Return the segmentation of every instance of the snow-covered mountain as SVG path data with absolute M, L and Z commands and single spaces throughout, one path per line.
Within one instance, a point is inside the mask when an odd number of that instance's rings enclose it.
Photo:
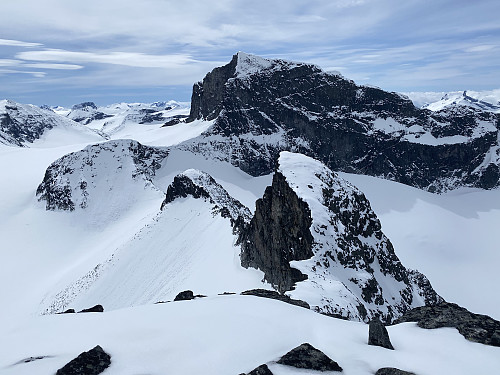
M 443 192 L 463 186 L 490 188 L 500 185 L 500 168 L 496 160 L 498 145 L 498 116 L 490 112 L 451 110 L 432 112 L 416 108 L 410 100 L 402 95 L 367 86 L 359 86 L 339 75 L 326 73 L 314 65 L 256 58 L 240 52 L 227 65 L 215 69 L 194 86 L 190 116 L 187 121 L 216 119 L 214 125 L 202 138 L 184 146 L 208 157 L 228 161 L 254 176 L 267 174 L 274 170 L 279 152 L 284 150 L 303 153 L 322 161 L 331 169 L 382 177 L 434 192 Z
M 88 103 L 77 107 L 87 132 L 95 128 L 111 140 L 100 137 L 76 142 L 63 135 L 41 147 L 12 147 L 0 144 L 0 167 L 5 178 L 0 179 L 0 300 L 5 302 L 0 310 L 0 373 L 10 375 L 53 374 L 77 356 L 99 345 L 112 359 L 104 374 L 162 374 L 166 373 L 255 374 L 254 369 L 278 375 L 317 374 L 316 370 L 292 368 L 278 359 L 303 343 L 310 343 L 340 365 L 346 374 L 372 375 L 382 368 L 397 368 L 421 375 L 495 373 L 500 364 L 498 321 L 470 313 L 451 303 L 442 304 L 439 296 L 499 320 L 497 292 L 499 255 L 494 234 L 500 220 L 500 189 L 481 190 L 475 178 L 498 166 L 496 146 L 496 115 L 475 109 L 447 108 L 434 113 L 417 109 L 403 97 L 374 88 L 358 86 L 341 76 L 324 73 L 312 65 L 267 59 L 238 53 L 231 63 L 208 74 L 203 83 L 195 84 L 190 119 L 173 118 L 188 107 L 167 109 L 166 103 L 158 103 L 159 111 L 176 120 L 164 127 L 164 119 L 143 124 L 140 105 L 115 105 L 114 113 Z M 394 350 L 368 345 L 368 320 L 376 317 L 388 323 L 410 310 L 399 323 L 388 328 Z M 437 178 L 425 162 L 433 158 L 441 182 L 448 178 L 449 160 L 454 158 L 456 184 L 447 184 L 439 195 L 407 185 L 430 189 L 425 183 Z M 389 178 L 382 179 L 360 173 L 364 170 L 340 168 L 357 174 L 335 171 L 346 160 L 365 151 L 366 173 Z M 79 311 L 98 304 L 104 306 L 104 313 L 55 314 L 70 309 Z M 173 302 L 177 293 L 191 289 L 196 299 Z M 418 165 L 409 169 L 406 185 L 399 183 L 403 169 L 411 160 Z M 44 114 L 76 124 L 65 115 L 39 109 Z M 462 152 L 475 162 L 464 167 Z M 368 161 L 385 173 L 372 173 Z M 419 133 L 428 143 L 416 141 Z M 392 154 L 385 146 L 401 151 Z M 449 159 L 436 157 L 449 152 Z
M 496 113 L 500 113 L 500 89 L 495 90 L 478 92 L 470 90 L 450 92 L 413 92 L 403 93 L 410 98 L 417 107 L 429 109 L 433 111 L 438 111 L 447 107 L 456 106 L 465 106 L 484 111 Z
M 58 139 L 62 139 L 61 144 L 75 143 L 96 142 L 104 139 L 101 135 L 71 120 L 62 117 L 49 110 L 39 108 L 33 105 L 20 104 L 10 100 L 0 100 L 0 143 L 18 146 L 35 146 L 44 147 L 48 145 L 58 143 Z
M 164 102 L 144 103 L 120 103 L 99 107 L 94 102 L 86 102 L 75 105 L 70 110 L 62 109 L 55 110 L 55 112 L 65 116 L 73 120 L 83 124 L 90 128 L 98 130 L 113 138 L 124 137 L 124 132 L 130 131 L 129 128 L 140 125 L 162 125 L 171 126 L 176 124 L 181 120 L 187 117 L 189 113 L 189 103 L 171 101 Z

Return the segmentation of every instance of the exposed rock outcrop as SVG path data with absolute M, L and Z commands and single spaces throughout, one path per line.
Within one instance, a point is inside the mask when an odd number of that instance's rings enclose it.
M 179 293 L 177 295 L 174 299 L 174 301 L 189 300 L 191 300 L 195 298 L 194 294 L 191 290 L 187 290 Z
M 293 349 L 278 360 L 276 363 L 303 369 L 307 369 L 321 371 L 336 371 L 341 372 L 342 370 L 338 363 L 334 361 L 322 352 L 308 343 L 305 343 Z
M 229 195 L 227 191 L 208 174 L 198 170 L 190 169 L 174 177 L 173 182 L 168 186 L 165 198 L 161 206 L 161 210 L 168 204 L 179 198 L 184 198 L 191 196 L 197 199 L 201 198 L 207 200 L 214 205 L 212 210 L 214 214 L 219 214 L 225 218 L 229 218 L 235 231 L 237 231 L 246 223 L 250 221 L 251 213 L 249 209 L 240 202 Z
M 56 375 L 98 375 L 111 365 L 111 357 L 98 345 L 91 350 L 82 353 L 63 367 L 57 371 Z
M 369 324 L 369 330 L 368 345 L 379 346 L 387 349 L 394 350 L 394 348 L 390 340 L 388 332 L 385 326 L 377 319 L 373 319 Z
M 97 312 L 104 312 L 104 309 L 102 305 L 99 304 L 92 307 L 79 311 L 79 313 Z
M 266 364 L 263 364 L 251 371 L 247 374 L 246 375 L 273 375 L 273 373 L 271 372 Z M 241 375 L 245 375 L 246 374 L 243 374 Z
M 266 280 L 277 288 L 280 293 L 293 289 L 296 282 L 304 280 L 308 277 L 292 266 L 289 261 L 310 259 L 313 255 L 312 248 L 313 238 L 309 229 L 312 223 L 310 210 L 306 203 L 299 198 L 288 185 L 283 175 L 278 172 L 273 175 L 273 182 L 271 186 L 266 188 L 263 198 L 257 201 L 255 214 L 246 230 L 240 237 L 239 241 L 242 247 L 241 264 L 246 268 L 251 267 L 261 269 L 265 274 Z
M 465 338 L 471 341 L 493 346 L 500 346 L 500 322 L 488 316 L 473 313 L 464 308 L 453 303 L 443 302 L 433 306 L 424 306 L 416 308 L 406 312 L 402 317 L 398 318 L 395 323 L 410 322 L 417 322 L 418 327 L 429 329 L 448 327 L 456 328 Z
M 243 267 L 256 267 L 265 273 L 265 279 L 281 293 L 287 292 L 292 298 L 306 301 L 314 310 L 328 315 L 367 322 L 376 316 L 387 324 L 412 307 L 443 301 L 433 289 L 426 277 L 416 271 L 407 270 L 397 258 L 391 243 L 381 230 L 381 225 L 365 196 L 351 184 L 336 175 L 320 162 L 303 155 L 283 152 L 279 159 L 279 167 L 273 178 L 272 186 L 267 188 L 263 198 L 257 201 L 255 215 L 238 237 L 242 248 L 241 259 Z
M 377 375 L 417 375 L 412 372 L 405 371 L 395 368 L 381 368 L 374 374 Z
M 255 289 L 251 290 L 248 290 L 241 293 L 241 295 L 251 295 L 265 298 L 274 299 L 297 306 L 302 307 L 309 309 L 310 307 L 308 303 L 304 301 L 293 299 L 288 296 L 284 294 L 281 294 L 275 291 L 268 290 L 262 289 Z
M 499 186 L 500 170 L 500 157 L 498 133 L 500 115 L 471 108 L 462 108 L 435 112 L 416 108 L 408 98 L 373 87 L 359 86 L 339 75 L 326 73 L 314 65 L 265 59 L 240 52 L 233 57 L 229 64 L 215 69 L 193 87 L 191 112 L 187 122 L 197 119 L 215 120 L 213 127 L 196 141 L 188 142 L 182 146 L 213 158 L 225 160 L 254 176 L 271 173 L 275 168 L 279 152 L 285 150 L 307 154 L 323 162 L 331 169 L 383 177 L 433 192 L 441 192 L 463 186 L 487 188 Z

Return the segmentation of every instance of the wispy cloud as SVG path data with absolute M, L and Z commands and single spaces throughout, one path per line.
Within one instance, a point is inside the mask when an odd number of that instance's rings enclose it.
M 66 62 L 87 63 L 95 63 L 121 65 L 126 66 L 148 68 L 171 68 L 195 62 L 189 55 L 181 54 L 157 55 L 150 55 L 141 53 L 125 52 L 98 53 L 94 52 L 77 52 L 58 49 L 51 50 L 27 51 L 18 53 L 16 57 L 21 60 L 38 61 Z
M 15 40 L 4 39 L 0 39 L 0 46 L 4 46 L 21 47 L 33 47 L 42 46 L 42 44 L 41 43 L 37 43 L 27 42 Z

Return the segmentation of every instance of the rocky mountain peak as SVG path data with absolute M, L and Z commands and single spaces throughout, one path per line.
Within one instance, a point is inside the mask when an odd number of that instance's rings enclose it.
M 368 321 L 376 316 L 386 322 L 390 322 L 412 307 L 437 303 L 441 300 L 423 274 L 408 270 L 400 262 L 389 239 L 383 234 L 380 223 L 365 196 L 354 186 L 339 177 L 320 162 L 300 154 L 281 152 L 279 159 L 279 167 L 274 177 L 272 186 L 267 188 L 263 198 L 257 202 L 255 214 L 246 230 L 240 236 L 242 251 L 242 266 L 262 269 L 267 280 L 281 292 L 288 292 L 291 297 L 306 301 L 318 312 L 350 319 Z
M 333 170 L 377 176 L 393 180 L 433 192 L 444 192 L 462 186 L 490 188 L 500 185 L 500 167 L 496 164 L 486 163 L 491 147 L 498 147 L 499 118 L 493 113 L 479 110 L 468 113 L 461 111 L 446 111 L 434 112 L 416 108 L 408 98 L 373 87 L 359 86 L 337 74 L 329 74 L 313 65 L 274 60 L 238 53 L 227 65 L 214 69 L 193 87 L 191 112 L 187 122 L 197 119 L 215 120 L 213 126 L 195 143 L 183 146 L 211 158 L 215 157 L 229 162 L 254 176 L 273 173 L 280 151 L 300 152 L 320 160 Z

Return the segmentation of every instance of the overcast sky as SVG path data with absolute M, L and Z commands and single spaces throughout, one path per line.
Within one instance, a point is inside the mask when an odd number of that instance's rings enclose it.
M 235 52 L 242 51 L 259 55 L 315 63 L 327 70 L 336 70 L 358 83 L 375 85 L 390 91 L 427 91 L 484 90 L 500 88 L 500 0 L 279 0 L 241 0 L 179 0 L 0 0 L 0 97 L 33 104 L 68 105 L 90 100 L 102 105 L 122 101 L 190 100 L 191 86 L 213 68 L 227 63 Z

